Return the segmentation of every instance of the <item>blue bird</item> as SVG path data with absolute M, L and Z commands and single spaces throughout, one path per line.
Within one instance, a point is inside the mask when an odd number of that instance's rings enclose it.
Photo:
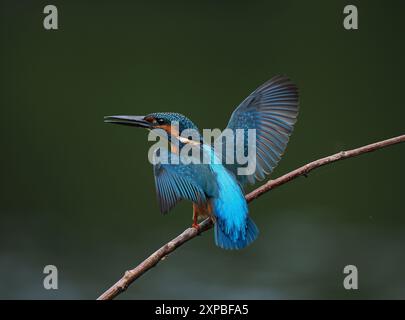
M 256 239 L 259 232 L 257 227 L 250 217 L 247 203 L 245 199 L 243 188 L 248 183 L 252 184 L 263 179 L 274 170 L 285 150 L 298 115 L 299 104 L 297 87 L 285 76 L 275 76 L 252 92 L 234 111 L 226 128 L 235 132 L 239 129 L 243 129 L 243 153 L 256 162 L 254 170 L 248 174 L 240 175 L 238 169 L 245 168 L 247 164 L 230 163 L 222 161 L 211 161 L 207 163 L 189 163 L 182 161 L 181 149 L 191 144 L 212 160 L 217 160 L 221 158 L 217 152 L 201 138 L 197 141 L 180 137 L 183 130 L 189 129 L 198 130 L 197 126 L 189 119 L 182 114 L 169 112 L 152 113 L 145 116 L 122 115 L 105 117 L 105 122 L 151 129 L 161 129 L 166 133 L 170 148 L 168 152 L 168 162 L 157 163 L 153 165 L 158 202 L 162 213 L 168 213 L 181 199 L 187 199 L 193 203 L 193 222 L 192 227 L 198 228 L 198 219 L 207 217 L 211 218 L 215 224 L 214 230 L 216 246 L 226 249 L 240 249 L 245 247 Z M 256 146 L 253 154 L 248 154 L 248 129 L 255 129 Z M 222 151 L 233 145 L 234 156 L 238 151 L 235 141 L 220 142 L 225 146 Z M 175 156 L 181 159 L 177 162 L 172 161 Z M 177 124 L 176 128 L 173 123 Z

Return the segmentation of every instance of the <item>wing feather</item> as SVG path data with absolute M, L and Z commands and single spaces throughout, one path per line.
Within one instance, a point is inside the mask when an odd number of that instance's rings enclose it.
M 266 175 L 271 173 L 278 163 L 285 150 L 297 119 L 299 106 L 299 97 L 297 87 L 285 76 L 276 76 L 259 87 L 252 93 L 236 108 L 231 117 L 227 127 L 232 130 L 241 129 L 245 130 L 244 138 L 245 154 L 247 154 L 247 129 L 256 129 L 256 154 L 252 155 L 256 158 L 256 171 L 250 176 L 241 176 L 237 174 L 237 169 L 244 166 L 236 164 L 225 164 L 227 168 L 235 174 L 239 182 L 243 184 L 247 182 L 255 183 L 255 181 L 264 179 Z M 223 144 L 222 152 L 227 149 Z M 222 157 L 225 159 L 226 155 Z
M 157 196 L 161 212 L 166 213 L 170 211 L 180 200 L 185 199 L 189 200 L 197 204 L 202 204 L 206 202 L 208 197 L 214 196 L 217 191 L 214 175 L 208 165 L 204 164 L 183 164 L 180 160 L 180 164 L 165 164 L 159 163 L 154 165 L 155 187 L 156 185 Z

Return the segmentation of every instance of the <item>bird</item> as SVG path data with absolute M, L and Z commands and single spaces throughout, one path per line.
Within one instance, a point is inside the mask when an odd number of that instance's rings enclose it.
M 193 210 L 193 222 L 192 227 L 199 229 L 198 220 L 209 217 L 214 223 L 215 244 L 222 249 L 242 249 L 252 243 L 258 236 L 259 232 L 258 228 L 250 216 L 244 190 L 246 186 L 262 180 L 273 171 L 284 153 L 298 117 L 299 105 L 299 94 L 297 86 L 285 75 L 277 75 L 260 86 L 238 105 L 232 114 L 226 128 L 232 132 L 242 129 L 244 133 L 243 140 L 247 143 L 249 129 L 255 129 L 256 147 L 252 155 L 247 155 L 255 161 L 254 170 L 248 174 L 238 174 L 238 169 L 246 167 L 246 164 L 230 163 L 226 161 L 205 163 L 174 163 L 170 160 L 181 153 L 182 148 L 191 144 L 210 157 L 215 159 L 219 158 L 213 147 L 205 142 L 202 138 L 197 141 L 181 138 L 181 131 L 188 129 L 199 131 L 197 126 L 187 117 L 182 114 L 173 112 L 155 112 L 144 116 L 124 115 L 104 116 L 104 122 L 108 123 L 131 126 L 150 130 L 159 129 L 166 133 L 170 148 L 167 152 L 169 161 L 165 163 L 153 163 L 153 169 L 157 197 L 162 214 L 168 213 L 180 200 L 188 200 L 192 202 Z M 233 146 L 233 151 L 236 155 L 238 146 L 224 142 L 220 142 L 228 147 Z M 249 145 L 245 143 L 242 152 L 247 153 Z M 178 124 L 174 128 L 173 123 Z

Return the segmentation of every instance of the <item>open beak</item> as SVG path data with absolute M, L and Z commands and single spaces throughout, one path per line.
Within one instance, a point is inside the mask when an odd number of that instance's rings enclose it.
M 145 120 L 144 121 L 144 116 L 140 116 L 122 115 L 118 115 L 116 116 L 105 116 L 104 118 L 104 122 L 107 123 L 117 124 L 131 126 L 146 128 L 151 128 L 151 123 Z

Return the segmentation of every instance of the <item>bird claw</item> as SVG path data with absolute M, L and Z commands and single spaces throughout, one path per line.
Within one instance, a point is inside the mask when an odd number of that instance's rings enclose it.
M 193 223 L 191 227 L 194 228 L 198 231 L 200 231 L 200 227 L 199 224 Z

